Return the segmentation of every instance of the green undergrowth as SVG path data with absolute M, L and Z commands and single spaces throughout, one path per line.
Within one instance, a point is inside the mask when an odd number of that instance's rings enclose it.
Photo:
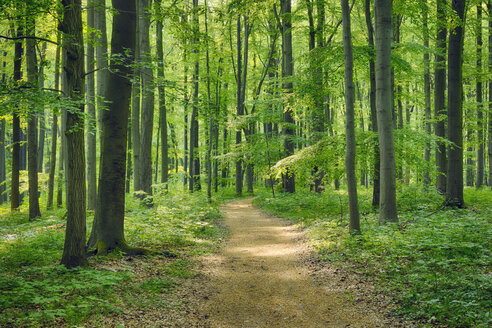
M 401 186 L 398 192 L 399 224 L 377 225 L 378 217 L 371 207 L 371 191 L 362 189 L 359 195 L 362 234 L 353 236 L 348 233 L 348 198 L 345 191 L 328 190 L 321 194 L 300 191 L 293 195 L 281 193 L 275 199 L 265 191 L 254 201 L 268 212 L 294 221 L 307 228 L 311 241 L 324 260 L 343 264 L 371 277 L 382 292 L 395 296 L 396 304 L 394 313 L 420 322 L 424 325 L 445 325 L 451 327 L 488 327 L 492 325 L 491 311 L 492 306 L 491 251 L 492 192 L 488 190 L 465 189 L 466 209 L 450 209 L 442 207 L 443 197 L 432 189 L 427 190 L 420 186 Z
M 105 256 L 91 257 L 89 267 L 69 269 L 59 265 L 64 243 L 65 226 L 64 209 L 43 211 L 43 217 L 28 223 L 26 204 L 18 212 L 11 214 L 7 207 L 0 207 L 0 327 L 83 326 L 85 321 L 98 322 L 98 318 L 117 315 L 122 311 L 176 307 L 181 302 L 172 295 L 183 279 L 193 278 L 196 256 L 216 252 L 226 233 L 221 224 L 221 216 L 217 202 L 208 203 L 203 193 L 171 192 L 157 192 L 153 199 L 154 206 L 150 208 L 134 197 L 128 196 L 127 200 L 125 225 L 126 239 L 129 245 L 144 247 L 156 252 L 155 256 L 129 257 L 117 251 Z M 93 213 L 88 211 L 87 230 L 89 234 L 92 225 Z

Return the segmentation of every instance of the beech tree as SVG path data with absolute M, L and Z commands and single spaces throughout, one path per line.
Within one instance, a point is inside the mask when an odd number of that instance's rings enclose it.
M 379 222 L 381 223 L 398 221 L 396 202 L 395 167 L 395 155 L 393 134 L 392 105 L 391 70 L 391 42 L 393 37 L 392 28 L 392 0 L 375 0 L 375 6 L 376 72 L 376 102 L 380 151 L 380 207 Z

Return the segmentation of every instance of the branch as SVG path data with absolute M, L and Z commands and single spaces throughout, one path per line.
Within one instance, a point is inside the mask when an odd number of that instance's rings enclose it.
M 58 45 L 58 43 L 54 41 L 48 39 L 32 36 L 26 36 L 10 37 L 2 35 L 0 35 L 0 39 L 1 38 L 9 40 L 16 40 L 31 39 L 48 42 L 49 43 L 56 45 Z

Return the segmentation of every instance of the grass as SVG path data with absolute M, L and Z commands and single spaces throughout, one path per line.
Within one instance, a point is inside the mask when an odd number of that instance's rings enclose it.
M 377 217 L 370 205 L 371 195 L 370 190 L 361 190 L 359 197 L 361 215 L 362 235 L 352 236 L 348 233 L 348 211 L 346 191 L 329 190 L 319 195 L 304 191 L 291 195 L 281 193 L 274 199 L 267 192 L 261 193 L 256 202 L 266 211 L 297 222 L 308 229 L 311 241 L 324 260 L 340 263 L 350 263 L 355 270 L 371 276 L 382 292 L 393 295 L 397 303 L 394 313 L 418 321 L 425 325 L 441 324 L 451 327 L 491 327 L 492 287 L 490 256 L 491 249 L 492 192 L 488 190 L 465 189 L 466 209 L 448 209 L 442 207 L 443 199 L 436 191 L 413 185 L 399 187 L 398 200 L 400 224 L 377 225 Z
M 179 300 L 173 299 L 173 294 L 183 280 L 195 277 L 194 262 L 196 256 L 215 252 L 225 236 L 225 230 L 221 225 L 221 216 L 217 202 L 208 203 L 202 193 L 191 194 L 177 191 L 172 193 L 159 193 L 154 196 L 154 208 L 149 208 L 133 197 L 128 196 L 125 223 L 126 239 L 130 245 L 143 247 L 159 251 L 165 250 L 178 256 L 174 259 L 161 255 L 142 257 L 126 257 L 117 252 L 103 257 L 99 256 L 91 258 L 89 267 L 68 270 L 59 264 L 63 248 L 65 228 L 64 209 L 44 211 L 42 218 L 28 223 L 26 203 L 13 215 L 6 206 L 0 208 L 0 327 L 78 326 L 87 321 L 118 314 L 123 310 L 134 309 L 164 308 L 178 306 Z M 88 212 L 87 231 L 91 229 L 93 213 Z

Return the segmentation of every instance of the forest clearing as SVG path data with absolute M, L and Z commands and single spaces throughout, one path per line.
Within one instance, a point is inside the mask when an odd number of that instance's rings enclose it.
M 0 6 L 0 327 L 490 327 L 492 323 L 491 230 L 492 204 L 492 0 L 2 0 Z

